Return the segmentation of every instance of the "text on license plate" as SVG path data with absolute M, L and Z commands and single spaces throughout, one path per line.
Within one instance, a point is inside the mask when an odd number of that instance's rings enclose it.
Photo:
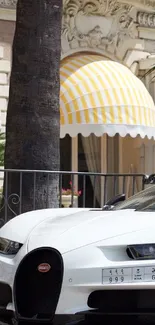
M 155 282 L 155 266 L 148 266 L 150 267 L 146 267 L 120 268 L 106 268 L 102 270 L 102 278 L 103 284 L 115 284 L 128 283 L 147 282 Z

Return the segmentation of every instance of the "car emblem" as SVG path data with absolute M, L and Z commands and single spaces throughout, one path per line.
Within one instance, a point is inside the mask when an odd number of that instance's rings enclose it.
M 48 263 L 43 263 L 38 266 L 38 271 L 41 273 L 46 273 L 50 271 L 51 267 Z

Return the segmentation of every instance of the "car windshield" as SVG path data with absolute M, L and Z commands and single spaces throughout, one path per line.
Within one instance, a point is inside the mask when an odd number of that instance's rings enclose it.
M 155 185 L 151 185 L 144 190 L 140 192 L 129 198 L 123 202 L 120 203 L 113 208 L 113 210 L 132 209 L 139 211 L 155 212 Z

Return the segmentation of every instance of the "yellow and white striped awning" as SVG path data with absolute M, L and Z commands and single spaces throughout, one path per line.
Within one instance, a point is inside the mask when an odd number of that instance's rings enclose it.
M 93 133 L 98 136 L 106 133 L 110 136 L 114 136 L 117 132 L 123 137 L 128 134 L 135 138 L 138 134 L 143 138 L 146 136 L 155 138 L 155 106 L 152 98 L 142 82 L 126 67 L 116 61 L 104 60 L 101 56 L 84 54 L 72 57 L 62 61 L 60 71 L 61 79 L 60 102 L 61 128 L 61 132 L 60 136 L 63 137 L 67 134 L 73 137 L 80 133 L 85 137 Z

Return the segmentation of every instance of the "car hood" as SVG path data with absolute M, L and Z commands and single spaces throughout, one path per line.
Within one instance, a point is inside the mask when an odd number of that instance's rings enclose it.
M 41 246 L 46 246 L 57 248 L 62 254 L 76 249 L 82 247 L 103 242 L 104 245 L 132 244 L 148 242 L 155 242 L 155 213 L 151 212 L 135 212 L 134 210 L 100 211 L 96 211 L 82 210 L 82 211 L 71 213 L 67 215 L 53 218 L 49 217 L 40 223 L 32 230 L 27 243 L 28 251 L 30 251 Z
M 53 220 L 58 218 L 60 221 L 62 217 L 63 218 L 63 222 L 65 217 L 70 215 L 71 214 L 77 213 L 90 210 L 91 209 L 86 209 L 74 208 L 72 209 L 68 208 L 64 209 L 45 209 L 32 211 L 19 215 L 8 222 L 1 228 L 0 229 L 0 237 L 6 238 L 10 240 L 18 242 L 22 244 L 24 243 L 33 229 L 41 223 L 47 220 L 47 224 L 49 219 L 51 224 Z

